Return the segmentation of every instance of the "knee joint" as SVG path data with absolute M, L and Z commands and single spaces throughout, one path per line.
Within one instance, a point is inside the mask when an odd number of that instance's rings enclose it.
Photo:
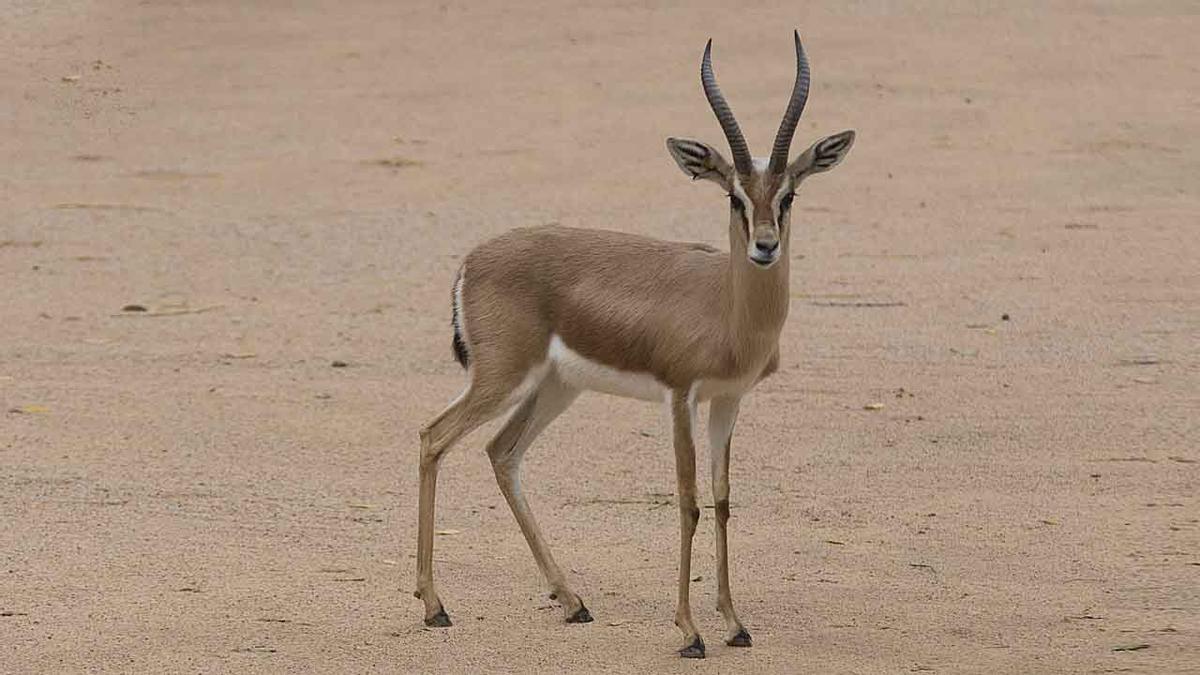
M 504 481 L 511 481 L 517 473 L 517 464 L 511 454 L 504 456 L 494 456 L 490 457 L 493 470 L 497 480 Z
M 730 516 L 730 509 L 728 499 L 722 499 L 715 502 L 715 511 L 718 522 L 722 524 L 726 523 Z
M 434 467 L 439 463 L 442 453 L 440 450 L 435 448 L 429 440 L 427 433 L 423 430 L 421 436 L 420 465 L 422 469 L 428 469 Z
M 423 427 L 419 432 L 420 445 L 422 454 L 423 456 L 430 453 L 433 447 L 433 442 L 432 431 L 430 427 Z

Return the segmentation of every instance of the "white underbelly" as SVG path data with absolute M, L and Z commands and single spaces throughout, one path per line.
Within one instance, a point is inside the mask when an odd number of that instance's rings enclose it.
M 569 386 L 579 389 L 599 392 L 622 397 L 659 402 L 664 401 L 669 391 L 667 386 L 648 373 L 620 370 L 587 358 L 571 349 L 556 335 L 552 335 L 548 352 L 548 362 L 562 381 Z M 749 376 L 738 379 L 706 379 L 695 382 L 689 392 L 692 400 L 699 402 L 722 396 L 732 396 L 739 397 L 753 387 L 758 378 Z
M 572 350 L 556 335 L 552 335 L 547 356 L 558 376 L 565 384 L 580 389 L 600 392 L 623 397 L 652 401 L 663 401 L 668 390 L 666 386 L 648 373 L 619 370 L 587 358 Z

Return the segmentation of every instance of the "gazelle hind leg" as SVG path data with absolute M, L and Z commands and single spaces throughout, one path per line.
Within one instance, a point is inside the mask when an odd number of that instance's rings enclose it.
M 569 586 L 564 575 L 555 561 L 521 489 L 520 474 L 521 463 L 524 453 L 542 431 L 574 401 L 580 391 L 564 384 L 554 375 L 550 375 L 516 410 L 505 425 L 489 443 L 487 449 L 500 488 L 526 540 L 537 564 L 552 590 L 552 597 L 558 600 L 564 609 L 567 623 L 584 623 L 592 621 L 591 615 L 578 596 Z
M 713 493 L 716 521 L 715 531 L 716 543 L 718 598 L 718 609 L 725 620 L 727 628 L 725 641 L 728 646 L 749 647 L 752 643 L 751 637 L 742 624 L 734 609 L 730 589 L 727 542 L 727 523 L 730 515 L 729 504 L 729 463 L 731 438 L 739 407 L 739 398 L 717 398 L 710 404 L 709 429 Z
M 438 627 L 450 626 L 451 622 L 436 592 L 433 581 L 432 560 L 437 475 L 441 459 L 458 439 L 495 417 L 511 406 L 514 396 L 538 373 L 506 378 L 492 378 L 482 382 L 477 371 L 466 391 L 420 431 L 421 447 L 419 478 L 418 547 L 417 554 L 417 589 L 413 594 L 423 601 L 425 610 L 424 619 L 426 625 Z

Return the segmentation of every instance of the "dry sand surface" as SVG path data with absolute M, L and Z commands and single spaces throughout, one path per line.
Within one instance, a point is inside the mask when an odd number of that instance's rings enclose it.
M 617 4 L 540 9 L 533 3 L 7 2 L 0 9 L 0 672 L 474 672 L 1159 673 L 1200 672 L 1200 9 L 1195 2 L 893 2 Z M 756 646 L 725 648 L 715 602 L 711 509 L 697 531 L 693 607 L 710 649 L 706 662 L 679 661 L 673 615 L 678 537 L 672 450 L 656 406 L 588 394 L 545 434 L 526 462 L 525 488 L 558 557 L 597 621 L 565 626 L 495 485 L 479 431 L 447 458 L 441 475 L 436 556 L 439 587 L 456 626 L 427 630 L 414 590 L 417 430 L 461 390 L 464 375 L 450 356 L 449 293 L 457 263 L 473 245 L 515 226 L 555 222 L 725 245 L 726 200 L 711 184 L 689 184 L 665 153 L 663 138 L 682 134 L 725 146 L 698 86 L 699 51 L 712 35 L 717 73 L 754 149 L 767 149 L 792 82 L 791 27 L 803 30 L 815 84 L 795 146 L 847 127 L 861 135 L 844 165 L 806 184 L 797 203 L 791 317 L 782 339 L 783 368 L 746 399 L 733 450 L 733 590 Z

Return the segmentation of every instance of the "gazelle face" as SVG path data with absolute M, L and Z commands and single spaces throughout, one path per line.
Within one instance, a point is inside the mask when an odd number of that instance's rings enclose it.
M 829 170 L 838 164 L 848 153 L 855 139 L 855 131 L 844 131 L 819 140 L 778 174 L 772 173 L 767 160 L 753 159 L 749 175 L 740 175 L 715 148 L 698 141 L 672 138 L 667 139 L 668 150 L 682 170 L 694 179 L 705 179 L 716 183 L 726 191 L 729 201 L 731 255 L 743 251 L 751 263 L 762 269 L 770 268 L 786 251 L 790 233 L 790 217 L 796 192 L 803 180 L 809 176 Z
M 761 269 L 771 268 L 786 252 L 791 209 L 796 189 L 806 176 L 829 170 L 842 160 L 852 146 L 855 136 L 854 131 L 845 131 L 820 139 L 792 163 L 788 164 L 788 152 L 809 92 L 809 67 L 797 32 L 795 38 L 797 74 L 791 97 L 778 131 L 769 159 L 755 159 L 750 156 L 748 146 L 725 99 L 716 83 L 711 64 L 711 39 L 705 49 L 701 67 L 701 79 L 705 94 L 729 143 L 733 159 L 733 166 L 713 147 L 695 140 L 667 138 L 668 150 L 680 168 L 694 180 L 703 179 L 718 183 L 729 197 L 731 255 L 737 256 L 739 249 L 744 250 L 749 262 Z
M 756 160 L 754 164 L 754 173 L 743 183 L 740 177 L 735 176 L 729 193 L 730 211 L 731 245 L 735 251 L 742 246 L 749 261 L 758 267 L 769 268 L 786 252 L 789 230 L 787 226 L 794 194 L 794 185 L 788 176 L 772 176 L 766 172 L 766 161 Z

